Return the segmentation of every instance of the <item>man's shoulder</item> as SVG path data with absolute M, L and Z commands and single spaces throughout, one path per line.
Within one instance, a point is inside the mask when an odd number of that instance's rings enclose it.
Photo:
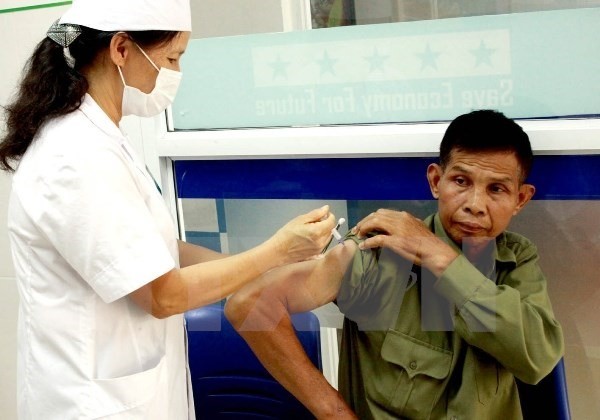
M 507 251 L 511 252 L 517 262 L 530 259 L 537 256 L 538 250 L 534 242 L 522 234 L 511 231 L 506 231 L 497 239 L 497 244 L 499 253 L 502 254 Z
M 423 219 L 423 223 L 432 231 L 434 231 L 435 230 L 434 225 L 434 219 L 437 213 L 432 213 Z
M 535 247 L 534 242 L 527 237 L 522 234 L 512 231 L 505 231 L 502 235 L 504 244 L 509 247 L 520 246 L 530 247 L 531 246 Z

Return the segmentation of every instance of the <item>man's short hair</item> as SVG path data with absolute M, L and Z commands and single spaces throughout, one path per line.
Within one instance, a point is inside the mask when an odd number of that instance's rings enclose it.
M 440 145 L 440 164 L 444 169 L 451 159 L 452 151 L 457 150 L 476 153 L 478 152 L 503 151 L 515 153 L 521 169 L 520 183 L 524 183 L 531 170 L 533 159 L 533 154 L 528 136 L 518 124 L 500 112 L 493 110 L 478 110 L 461 115 L 452 121 L 446 131 Z

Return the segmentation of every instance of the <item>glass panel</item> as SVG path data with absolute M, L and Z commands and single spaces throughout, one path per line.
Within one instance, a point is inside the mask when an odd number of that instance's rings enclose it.
M 192 40 L 182 63 L 184 79 L 173 109 L 175 129 L 201 129 L 404 122 L 445 121 L 476 108 L 492 108 L 501 110 L 510 118 L 534 118 L 591 115 L 599 115 L 600 79 L 600 8 L 589 8 L 512 14 L 334 28 L 319 30 Z
M 600 6 L 600 0 L 455 0 L 311 0 L 312 29 L 351 25 L 399 22 L 486 15 L 580 8 Z

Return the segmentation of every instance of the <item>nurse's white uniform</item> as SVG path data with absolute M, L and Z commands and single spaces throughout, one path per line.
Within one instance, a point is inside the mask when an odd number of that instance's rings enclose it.
M 124 136 L 88 94 L 80 109 L 45 125 L 21 161 L 14 176 L 9 206 L 9 232 L 21 300 L 18 325 L 18 410 L 20 419 L 150 419 L 171 420 L 193 418 L 193 404 L 189 392 L 184 321 L 182 314 L 161 321 L 148 314 L 127 298 L 128 294 L 179 265 L 175 227 L 163 201 L 143 166 L 138 163 Z

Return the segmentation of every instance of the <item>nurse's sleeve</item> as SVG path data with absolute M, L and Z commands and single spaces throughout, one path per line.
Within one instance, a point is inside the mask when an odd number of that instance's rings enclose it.
M 20 197 L 37 227 L 64 259 L 98 294 L 107 303 L 125 296 L 175 267 L 175 262 L 160 232 L 160 228 L 148 209 L 125 156 L 116 148 L 100 148 L 79 159 L 55 156 L 46 161 L 38 176 L 31 181 L 30 192 Z

